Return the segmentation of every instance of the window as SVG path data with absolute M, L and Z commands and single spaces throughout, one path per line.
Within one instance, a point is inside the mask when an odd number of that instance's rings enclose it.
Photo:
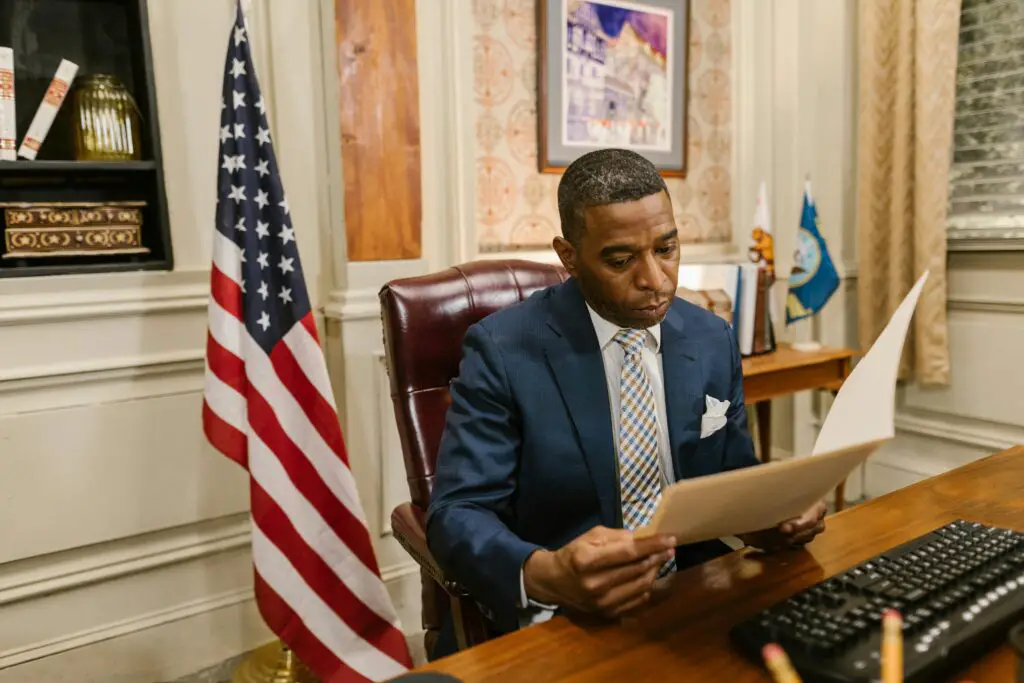
M 948 223 L 950 239 L 991 239 L 1007 237 L 1024 238 L 1024 3 L 1019 0 L 963 0 L 959 41 L 953 159 L 951 169 Z

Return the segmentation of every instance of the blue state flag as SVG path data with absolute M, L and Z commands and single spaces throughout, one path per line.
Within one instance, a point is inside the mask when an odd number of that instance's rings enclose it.
M 819 231 L 817 211 L 811 196 L 809 182 L 805 190 L 801 220 L 797 235 L 794 265 L 790 275 L 786 310 L 787 324 L 812 316 L 821 310 L 839 286 L 839 277 L 828 251 L 826 243 Z

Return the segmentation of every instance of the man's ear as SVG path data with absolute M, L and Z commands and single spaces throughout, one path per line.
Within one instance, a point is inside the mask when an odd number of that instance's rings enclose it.
M 570 276 L 576 277 L 576 264 L 577 254 L 576 250 L 569 241 L 560 236 L 556 236 L 553 240 L 552 245 L 558 256 L 563 266 Z

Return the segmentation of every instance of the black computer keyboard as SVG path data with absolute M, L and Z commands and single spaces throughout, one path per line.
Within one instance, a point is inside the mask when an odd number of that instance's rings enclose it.
M 746 656 L 760 663 L 762 646 L 773 641 L 783 646 L 805 683 L 856 683 L 878 680 L 880 673 L 881 614 L 888 607 L 896 608 L 903 616 L 905 682 L 914 683 L 947 677 L 1005 639 L 1010 628 L 1024 616 L 1024 533 L 959 520 L 894 548 L 829 579 L 804 590 L 735 626 L 730 632 L 734 645 Z

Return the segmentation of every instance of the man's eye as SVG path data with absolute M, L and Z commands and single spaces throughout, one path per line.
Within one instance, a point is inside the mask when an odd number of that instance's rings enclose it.
M 618 269 L 624 268 L 629 263 L 629 259 L 627 256 L 626 258 L 614 259 L 608 262 L 611 267 Z

